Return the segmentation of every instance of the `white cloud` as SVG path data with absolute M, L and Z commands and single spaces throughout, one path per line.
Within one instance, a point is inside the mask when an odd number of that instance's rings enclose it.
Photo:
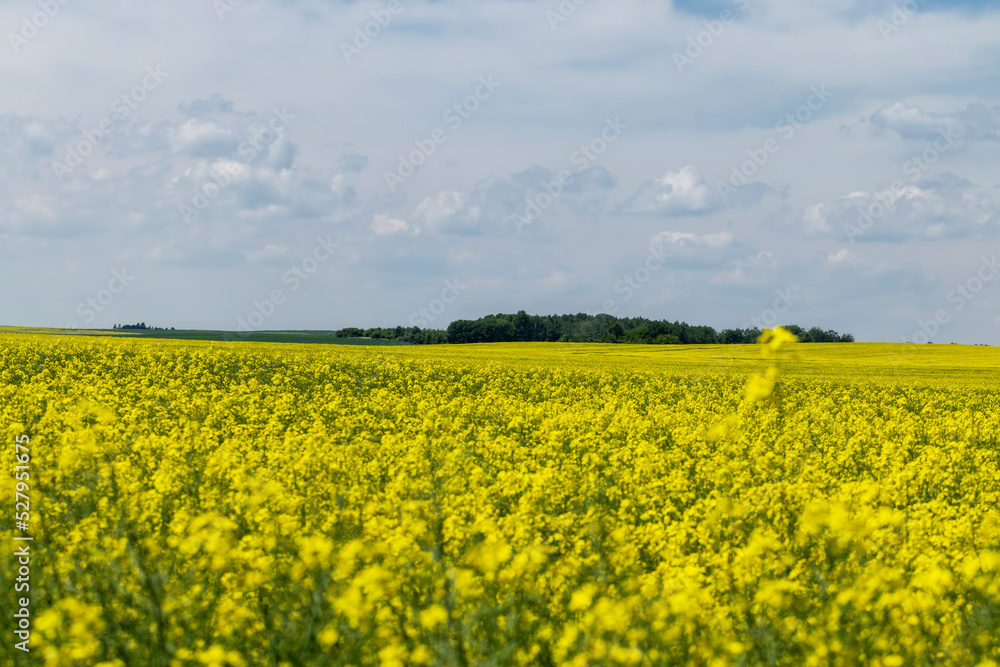
M 871 116 L 870 121 L 875 133 L 892 132 L 905 139 L 925 141 L 934 141 L 943 136 L 959 136 L 964 144 L 976 140 L 1000 140 L 1000 106 L 991 107 L 983 104 L 970 104 L 966 108 L 948 113 L 940 113 L 928 112 L 916 106 L 897 101 L 882 107 Z
M 730 245 L 733 241 L 732 234 L 725 232 L 700 235 L 695 233 L 675 231 L 664 231 L 654 236 L 651 240 L 654 245 L 664 244 L 676 248 L 687 248 L 699 246 L 718 248 Z
M 832 264 L 842 263 L 848 259 L 849 253 L 846 248 L 842 248 L 842 249 L 834 253 L 828 253 L 827 258 L 828 262 Z
M 693 166 L 686 166 L 677 171 L 669 171 L 658 179 L 644 183 L 634 195 L 622 205 L 622 210 L 632 213 L 652 213 L 670 215 L 701 213 L 716 207 L 715 194 L 698 169 Z
M 663 230 L 650 238 L 650 245 L 670 255 L 667 265 L 675 268 L 689 270 L 721 270 L 755 251 L 738 241 L 728 232 L 720 232 L 701 234 L 675 230 Z
M 480 231 L 481 208 L 471 203 L 468 196 L 461 192 L 453 191 L 443 191 L 434 196 L 428 196 L 414 209 L 412 217 L 420 221 L 433 231 L 455 234 L 474 234 Z
M 851 192 L 830 202 L 806 206 L 800 218 L 806 232 L 854 242 L 869 241 L 888 241 L 899 242 L 948 238 L 989 238 L 1000 232 L 1000 210 L 984 190 L 948 173 L 935 179 L 865 192 Z
M 252 263 L 283 258 L 287 255 L 288 249 L 285 245 L 268 244 L 262 248 L 252 249 L 246 253 L 247 260 Z
M 388 215 L 384 214 L 375 214 L 371 226 L 372 231 L 377 235 L 384 236 L 388 236 L 403 232 L 416 231 L 404 220 L 396 218 L 392 218 Z
M 167 130 L 167 134 L 170 139 L 173 152 L 194 157 L 211 157 L 227 154 L 233 151 L 238 143 L 232 129 L 224 127 L 213 122 L 196 119 L 189 119 L 178 127 Z
M 38 194 L 32 194 L 30 197 L 18 199 L 14 201 L 14 209 L 19 214 L 18 218 L 25 223 L 29 223 L 35 220 L 51 221 L 56 219 L 57 215 L 52 205 L 54 203 L 51 199 L 47 199 Z
M 726 267 L 712 278 L 712 283 L 716 285 L 742 286 L 768 284 L 774 282 L 778 264 L 773 254 L 768 251 L 760 251 L 753 254 L 736 258 L 729 261 Z

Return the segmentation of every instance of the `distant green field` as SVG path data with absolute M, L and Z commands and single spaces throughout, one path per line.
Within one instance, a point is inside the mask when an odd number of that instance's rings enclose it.
M 338 338 L 333 331 L 264 331 L 243 333 L 228 331 L 198 330 L 118 330 L 96 329 L 71 329 L 0 326 L 0 332 L 32 333 L 54 335 L 110 336 L 121 337 L 216 341 L 243 342 L 260 342 L 390 346 L 409 345 L 398 341 L 366 338 Z

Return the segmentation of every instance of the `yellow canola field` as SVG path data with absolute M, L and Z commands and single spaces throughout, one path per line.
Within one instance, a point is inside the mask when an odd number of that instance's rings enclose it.
M 387 348 L 161 341 L 0 333 L 0 427 L 7 496 L 13 499 L 14 438 L 30 435 L 32 651 L 16 652 L 7 611 L 0 664 L 44 665 L 980 665 L 1000 663 L 1000 349 L 856 344 L 802 346 L 777 337 L 759 346 L 629 346 L 518 344 Z M 1 586 L 12 599 L 16 564 L 6 547 Z M 19 531 L 5 510 L 0 525 L 8 546 Z

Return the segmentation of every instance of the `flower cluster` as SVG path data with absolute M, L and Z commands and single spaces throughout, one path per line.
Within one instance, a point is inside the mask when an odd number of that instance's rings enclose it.
M 33 576 L 34 664 L 61 666 L 548 664 L 996 665 L 1000 658 L 1000 399 L 994 350 L 929 349 L 905 367 L 889 368 L 884 345 L 799 345 L 779 331 L 765 333 L 761 346 L 643 347 L 523 344 L 388 348 L 196 342 L 0 334 L 0 430 L 8 443 L 23 432 L 31 434 L 37 574 Z M 13 567 L 7 555 L 0 585 L 11 591 Z M 0 644 L 0 664 L 14 663 L 10 641 Z M 0 455 L 5 470 L 13 470 L 13 446 Z M 0 530 L 9 539 L 14 526 L 4 514 Z M 773 365 L 799 347 L 797 361 Z

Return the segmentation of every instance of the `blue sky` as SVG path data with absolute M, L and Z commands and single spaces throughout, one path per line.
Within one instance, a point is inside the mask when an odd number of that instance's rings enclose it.
M 610 312 L 726 327 L 789 322 L 853 332 L 859 340 L 1000 344 L 1000 204 L 998 67 L 1000 16 L 995 3 L 859 0 L 568 1 L 372 2 L 183 0 L 153 5 L 75 0 L 69 3 L 9 2 L 0 3 L 0 273 L 5 283 L 1 324 L 103 327 L 137 321 L 181 328 L 319 329 L 416 323 L 443 328 L 452 320 L 523 309 L 533 313 Z

